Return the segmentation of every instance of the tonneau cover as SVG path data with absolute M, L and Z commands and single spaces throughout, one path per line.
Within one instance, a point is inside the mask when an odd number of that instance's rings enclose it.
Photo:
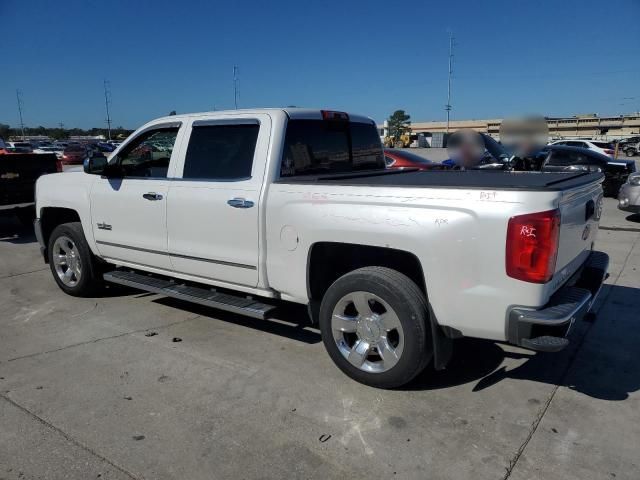
M 517 172 L 473 170 L 462 171 L 458 170 L 432 170 L 410 172 L 402 171 L 383 173 L 365 174 L 361 176 L 352 175 L 327 177 L 294 177 L 278 180 L 282 183 L 305 183 L 309 182 L 336 185 L 395 187 L 472 188 L 540 191 L 560 191 L 578 187 L 597 181 L 605 179 L 603 173 L 571 172 Z

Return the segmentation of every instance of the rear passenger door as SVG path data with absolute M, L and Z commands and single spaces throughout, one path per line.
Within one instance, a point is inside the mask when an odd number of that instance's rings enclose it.
M 170 186 L 167 208 L 168 246 L 173 267 L 176 272 L 235 285 L 256 286 L 258 282 L 258 272 L 260 245 L 260 198 L 265 170 L 271 124 L 270 116 L 264 114 L 254 115 L 237 115 L 219 119 L 193 119 L 189 127 L 190 133 L 181 164 Z

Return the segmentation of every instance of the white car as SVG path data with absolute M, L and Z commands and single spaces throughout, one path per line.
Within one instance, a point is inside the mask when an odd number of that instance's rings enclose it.
M 33 150 L 33 153 L 41 154 L 48 153 L 54 153 L 58 159 L 61 159 L 63 155 L 64 150 L 62 147 L 52 146 L 42 146 L 38 147 Z
M 47 175 L 38 179 L 36 234 L 56 284 L 69 295 L 90 296 L 100 289 L 104 280 L 261 319 L 271 317 L 283 301 L 307 305 L 311 321 L 319 325 L 325 347 L 336 365 L 352 378 L 369 385 L 388 388 L 406 384 L 432 361 L 436 369 L 444 368 L 452 352 L 452 339 L 467 336 L 508 342 L 535 350 L 556 351 L 568 345 L 567 332 L 590 308 L 606 274 L 608 255 L 593 250 L 602 207 L 602 173 L 524 172 L 514 175 L 498 171 L 429 171 L 387 170 L 376 124 L 367 117 L 342 112 L 291 108 L 224 111 L 163 117 L 143 125 L 109 157 L 89 157 L 82 172 Z M 159 143 L 170 146 L 165 153 L 151 147 Z
M 31 153 L 33 152 L 33 148 L 31 144 L 27 142 L 13 141 L 9 141 L 11 142 L 6 142 L 7 147 L 14 149 L 20 153 Z
M 613 157 L 615 153 L 615 147 L 609 142 L 604 141 L 590 140 L 577 139 L 575 140 L 560 140 L 552 142 L 548 145 L 556 145 L 569 146 L 583 148 L 591 150 L 608 156 Z

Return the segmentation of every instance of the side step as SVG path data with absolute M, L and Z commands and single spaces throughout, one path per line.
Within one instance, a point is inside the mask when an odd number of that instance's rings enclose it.
M 219 292 L 205 288 L 189 286 L 183 284 L 179 284 L 174 281 L 129 271 L 115 270 L 104 274 L 105 281 L 131 287 L 137 289 L 155 293 L 210 307 L 260 319 L 266 319 L 268 314 L 277 307 L 248 298 Z
M 537 351 L 548 352 L 557 352 L 562 350 L 569 345 L 569 340 L 565 338 L 550 336 L 542 336 L 530 339 L 521 339 L 521 346 Z

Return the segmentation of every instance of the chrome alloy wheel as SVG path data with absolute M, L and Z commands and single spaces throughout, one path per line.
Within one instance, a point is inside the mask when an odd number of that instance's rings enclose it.
M 332 313 L 331 324 L 334 339 L 340 352 L 352 365 L 365 372 L 376 373 L 384 372 L 392 368 L 399 360 L 402 354 L 404 343 L 404 333 L 398 316 L 388 303 L 373 293 L 361 291 L 348 293 L 338 301 Z
M 73 240 L 66 236 L 60 236 L 55 241 L 53 247 L 52 258 L 56 273 L 63 284 L 69 287 L 75 287 L 81 279 L 82 271 L 82 264 L 78 250 Z

